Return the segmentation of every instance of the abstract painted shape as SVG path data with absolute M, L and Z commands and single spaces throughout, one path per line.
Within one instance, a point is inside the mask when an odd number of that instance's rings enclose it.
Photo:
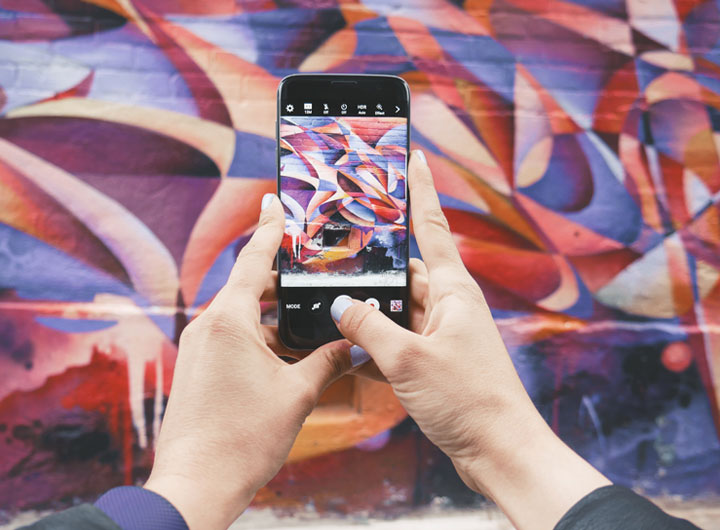
M 560 436 L 613 480 L 654 494 L 720 495 L 720 64 L 720 9 L 714 0 L 548 0 L 362 2 L 127 0 L 0 1 L 0 323 L 0 515 L 93 497 L 112 485 L 143 481 L 170 387 L 180 332 L 224 284 L 236 256 L 256 227 L 261 196 L 275 189 L 275 91 L 282 76 L 299 71 L 387 73 L 403 76 L 412 90 L 412 147 L 424 149 L 460 254 L 485 294 L 521 376 L 541 413 Z M 385 385 L 346 378 L 331 387 L 303 429 L 286 468 L 257 496 L 258 505 L 300 509 L 311 499 L 318 511 L 387 513 L 429 502 L 437 494 L 463 505 L 473 500 L 445 459 L 424 439 Z M 341 262 L 370 245 L 379 227 L 402 226 L 406 213 L 403 165 L 384 164 L 378 155 L 404 161 L 406 147 L 389 126 L 370 128 L 350 120 L 313 118 L 318 122 L 282 121 L 280 158 L 289 195 L 283 198 L 292 233 L 283 244 L 288 255 L 322 262 L 314 246 L 317 222 L 340 217 L 361 228 L 328 238 Z M 263 304 L 263 320 L 273 321 L 273 309 Z

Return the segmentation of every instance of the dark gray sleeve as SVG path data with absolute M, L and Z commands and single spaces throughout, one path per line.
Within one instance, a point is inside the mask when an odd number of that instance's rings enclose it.
M 629 489 L 619 486 L 612 485 L 596 489 L 584 497 L 567 512 L 556 526 L 554 530 L 700 530 L 696 526 L 686 520 L 672 517 L 648 500 Z
M 51 515 L 31 525 L 23 527 L 17 530 L 121 530 L 121 528 L 101 510 L 90 504 L 82 504 L 82 505 Z

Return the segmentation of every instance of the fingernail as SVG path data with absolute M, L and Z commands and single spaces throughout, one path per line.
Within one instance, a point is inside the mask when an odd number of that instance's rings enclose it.
M 350 349 L 351 361 L 353 367 L 356 367 L 369 361 L 371 357 L 363 348 L 357 345 L 353 345 Z
M 268 193 L 263 196 L 261 204 L 261 210 L 265 210 L 272 202 L 275 195 L 276 194 L 270 193 Z
M 413 155 L 417 157 L 423 164 L 427 165 L 427 160 L 425 156 L 423 151 L 418 149 L 418 150 L 413 151 Z
M 333 302 L 330 309 L 331 315 L 335 322 L 339 322 L 341 319 L 344 312 L 352 305 L 353 301 L 349 296 L 345 295 L 339 295 Z

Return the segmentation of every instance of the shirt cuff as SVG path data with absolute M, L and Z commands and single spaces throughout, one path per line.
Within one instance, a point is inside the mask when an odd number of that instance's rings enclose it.
M 701 530 L 688 521 L 670 516 L 648 500 L 627 488 L 615 485 L 610 485 L 596 489 L 577 502 L 559 521 L 554 530 L 593 530 L 616 529 L 651 530 Z
M 110 490 L 100 497 L 94 505 L 102 511 L 124 530 L 188 530 L 187 524 L 176 508 L 162 496 L 144 488 L 132 486 L 122 486 Z

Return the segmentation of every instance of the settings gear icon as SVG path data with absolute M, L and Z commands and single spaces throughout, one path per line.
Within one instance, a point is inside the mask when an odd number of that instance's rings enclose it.
M 290 104 L 287 104 L 286 107 L 286 111 L 289 112 L 293 112 L 294 110 L 294 105 Z

